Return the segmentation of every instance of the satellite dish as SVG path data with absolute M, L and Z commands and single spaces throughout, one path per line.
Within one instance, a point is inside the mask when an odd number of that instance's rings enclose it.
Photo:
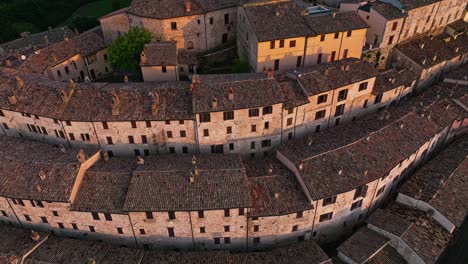
M 26 56 L 25 55 L 21 55 L 21 58 L 23 61 L 26 60 Z

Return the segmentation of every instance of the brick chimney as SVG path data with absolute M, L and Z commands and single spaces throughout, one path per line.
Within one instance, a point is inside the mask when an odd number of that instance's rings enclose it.
M 191 11 L 191 4 L 190 0 L 186 0 L 185 3 L 185 8 L 187 13 Z
M 81 163 L 87 162 L 86 161 L 87 159 L 86 154 L 83 149 L 80 149 L 80 150 L 76 157 L 77 157 L 77 160 Z
M 152 96 L 153 103 L 152 104 L 152 114 L 155 116 L 157 116 L 159 112 L 159 107 L 161 103 L 159 94 L 158 93 L 154 93 L 150 96 Z
M 128 75 L 125 75 L 124 78 L 124 83 L 128 83 L 129 81 Z
M 17 104 L 18 100 L 17 96 L 13 94 L 14 95 L 8 96 L 8 99 L 9 103 L 13 105 Z
M 24 81 L 21 77 L 17 76 L 15 77 L 16 81 L 16 85 L 18 89 L 24 88 Z
M 216 97 L 213 97 L 212 102 L 212 109 L 215 110 L 217 109 L 218 105 L 218 101 Z
M 268 79 L 273 79 L 274 77 L 274 71 L 270 68 L 267 69 L 269 70 L 264 70 L 264 73 Z
M 229 100 L 232 101 L 234 100 L 234 90 L 231 86 L 229 89 Z
M 112 95 L 112 102 L 111 106 L 112 110 L 112 115 L 118 115 L 120 114 L 121 104 L 120 98 L 117 92 L 113 92 Z

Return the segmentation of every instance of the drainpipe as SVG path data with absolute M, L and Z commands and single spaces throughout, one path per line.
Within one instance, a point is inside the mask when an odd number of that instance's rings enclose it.
M 41 241 L 37 244 L 30 250 L 21 258 L 20 264 L 24 264 L 24 262 L 29 255 L 31 254 L 39 247 L 48 240 L 49 235 L 45 235 L 47 236 Z

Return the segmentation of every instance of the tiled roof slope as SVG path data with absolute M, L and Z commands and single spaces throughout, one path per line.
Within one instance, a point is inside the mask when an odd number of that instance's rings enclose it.
M 258 4 L 250 6 L 245 6 L 244 9 L 247 17 L 257 37 L 259 42 L 280 39 L 284 39 L 298 37 L 304 37 L 313 33 L 305 23 L 303 12 L 294 1 L 280 1 L 278 2 Z
M 359 139 L 351 144 L 319 155 L 306 157 L 302 160 L 303 168 L 300 172 L 301 177 L 313 200 L 317 200 L 340 193 L 346 192 L 384 176 L 393 168 L 417 150 L 422 144 L 441 131 L 460 115 L 449 110 L 456 107 L 450 101 L 446 100 L 430 106 L 422 112 L 412 112 L 396 121 L 363 138 Z M 431 118 L 422 115 L 426 112 L 431 114 Z M 405 142 L 405 144 L 395 144 L 398 142 Z M 452 106 L 447 110 L 446 105 Z M 375 166 L 378 162 L 381 166 Z M 295 161 L 293 155 L 291 160 Z
M 360 17 L 356 12 L 339 12 L 335 13 L 331 13 L 306 16 L 305 20 L 310 29 L 317 35 L 348 31 L 352 30 L 368 28 L 369 27 Z
M 389 244 L 388 244 L 381 250 L 365 263 L 368 264 L 406 264 L 408 263 L 399 253 L 396 249 Z
M 415 73 L 408 69 L 404 68 L 405 69 L 391 69 L 384 72 L 378 74 L 376 80 L 373 90 L 373 94 L 378 94 L 394 89 L 403 85 L 410 86 L 412 82 L 417 80 L 419 76 Z
M 53 44 L 62 41 L 67 37 L 73 36 L 75 34 L 67 27 L 59 27 L 61 28 L 56 28 L 30 35 L 26 37 L 18 38 L 18 39 L 0 44 L 0 48 L 4 48 L 8 53 L 8 49 L 21 49 L 29 47 L 29 46 L 44 47 L 48 44 Z
M 466 45 L 468 38 L 468 33 L 460 34 L 456 39 L 444 33 L 433 37 L 429 36 L 423 36 L 404 43 L 399 44 L 396 48 L 411 59 L 413 61 L 426 69 L 461 55 L 468 50 L 468 45 Z
M 401 238 L 413 251 L 427 263 L 435 263 L 448 244 L 452 237 L 450 233 L 441 226 L 430 217 L 426 216 L 423 212 L 398 204 L 392 204 L 388 209 L 379 209 L 370 216 L 367 222 L 372 225 L 391 233 L 396 236 Z
M 201 78 L 201 84 L 194 84 L 193 92 L 193 107 L 195 113 L 233 110 L 267 106 L 279 103 L 285 102 L 286 99 L 277 80 L 273 78 L 268 78 L 262 74 L 239 74 L 238 76 L 230 75 L 226 76 L 233 81 L 227 82 L 209 81 L 213 79 L 218 80 L 221 76 L 215 76 L 214 78 L 206 77 Z M 217 108 L 212 106 L 215 99 L 217 103 Z M 232 91 L 233 97 L 231 101 L 229 96 Z M 203 78 L 209 80 L 205 83 Z
M 288 72 L 291 76 L 296 76 L 298 82 L 306 91 L 309 96 L 329 91 L 341 87 L 378 76 L 378 71 L 371 64 L 355 58 L 349 58 L 330 63 L 311 66 L 296 69 Z
M 196 165 L 192 164 L 192 155 L 180 155 L 168 157 L 147 157 L 144 165 L 141 165 L 134 171 L 124 205 L 124 211 L 179 211 L 220 209 L 231 208 L 244 208 L 250 206 L 250 198 L 248 192 L 245 171 L 239 157 L 235 155 L 195 155 Z M 191 173 L 194 177 L 194 181 L 190 182 Z M 196 176 L 195 165 L 199 170 Z
M 139 264 L 145 253 L 145 251 L 133 248 L 117 247 L 111 247 L 107 252 L 107 253 L 104 258 L 99 264 L 118 264 L 116 263 L 125 264 Z
M 107 47 L 103 39 L 97 32 L 89 31 L 81 34 L 68 40 L 56 43 L 43 49 L 38 51 L 38 54 L 35 54 L 30 57 L 18 68 L 24 71 L 41 74 L 49 67 L 53 67 L 70 58 L 78 54 L 85 56 L 91 55 Z
M 297 164 L 304 159 L 315 156 L 328 151 L 342 147 L 362 139 L 386 126 L 396 122 L 400 119 L 412 112 L 421 110 L 446 98 L 462 98 L 466 93 L 466 87 L 443 83 L 439 83 L 429 88 L 422 95 L 408 99 L 405 103 L 397 106 L 392 106 L 386 110 L 365 116 L 356 120 L 351 124 L 346 124 L 330 128 L 323 134 L 310 134 L 308 137 L 288 142 L 278 147 L 278 150 L 290 160 Z M 460 116 L 466 115 L 461 108 L 456 106 L 449 108 Z M 314 143 L 309 145 L 310 139 Z M 442 122 L 444 122 L 443 114 L 442 116 Z M 432 115 L 433 120 L 436 116 Z
M 77 264 L 85 263 L 88 259 L 92 259 L 96 261 L 96 263 L 101 263 L 111 246 L 107 244 L 89 241 L 54 237 L 50 237 L 47 241 L 34 251 L 27 257 L 26 264 L 58 263 Z
M 379 1 L 375 1 L 371 3 L 371 9 L 373 9 L 378 13 L 384 17 L 389 20 L 392 20 L 402 18 L 407 16 L 407 14 L 403 12 L 394 6 L 388 3 L 386 3 Z
M 381 250 L 387 245 L 390 240 L 386 237 L 366 227 L 360 229 L 352 236 L 337 248 L 338 251 L 354 261 L 356 263 L 365 263 L 369 259 L 375 254 Z
M 38 242 L 35 242 L 31 237 L 31 231 L 27 230 L 4 225 L 2 224 L 0 227 L 0 263 L 10 263 L 8 259 L 12 256 L 16 256 L 19 258 L 31 250 Z
M 185 0 L 133 0 L 129 8 L 129 13 L 139 16 L 143 17 L 159 19 L 166 19 L 179 17 L 186 16 L 199 15 L 204 13 L 204 11 L 198 3 L 194 1 L 190 1 L 191 5 L 191 9 L 188 13 L 185 6 Z
M 401 193 L 422 201 L 429 203 L 456 225 L 460 226 L 468 212 L 468 208 L 465 202 L 468 198 L 468 181 L 465 176 L 468 175 L 468 136 L 464 136 L 455 141 L 415 173 L 401 186 L 400 193 Z
M 67 150 L 63 154 L 59 148 L 44 143 L 8 137 L 0 136 L 0 153 L 3 158 L 0 162 L 0 192 L 3 196 L 12 198 L 67 202 L 79 169 L 79 163 L 76 158 L 77 150 Z M 39 174 L 44 174 L 45 178 L 41 178 Z
M 159 42 L 157 43 L 153 43 L 145 45 L 143 50 L 141 62 L 141 66 L 177 66 L 177 50 L 175 42 Z
M 87 170 L 77 195 L 70 209 L 75 211 L 96 212 L 119 214 L 123 213 L 122 210 L 131 177 L 132 169 L 136 167 L 136 160 L 130 159 L 124 159 L 114 158 L 108 161 L 100 161 Z
M 440 2 L 440 0 L 400 0 L 400 2 L 403 6 L 405 9 L 409 10 L 418 8 L 424 6 L 432 4 L 438 2 Z

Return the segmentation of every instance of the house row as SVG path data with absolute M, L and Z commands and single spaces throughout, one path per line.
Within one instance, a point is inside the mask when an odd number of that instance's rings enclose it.
M 4 263 L 23 263 L 27 264 L 46 263 L 84 263 L 107 264 L 119 263 L 134 264 L 144 264 L 159 263 L 163 264 L 178 263 L 267 263 L 288 263 L 299 264 L 303 263 L 322 264 L 332 263 L 328 257 L 315 242 L 309 241 L 265 252 L 241 253 L 232 253 L 228 251 L 200 252 L 171 252 L 151 251 L 132 248 L 116 247 L 102 242 L 88 241 L 65 238 L 59 238 L 46 233 L 42 233 L 1 225 L 0 260 Z
M 374 1 L 352 1 L 341 3 L 340 10 L 345 11 L 356 11 L 361 18 L 368 24 L 369 28 L 366 35 L 366 43 L 370 49 L 375 48 L 381 49 L 385 51 L 397 44 L 415 37 L 419 35 L 437 32 L 442 32 L 446 26 L 458 20 L 463 22 L 467 1 L 459 0 L 433 0 L 427 1 L 419 0 L 415 1 L 403 0 L 376 0 Z
M 65 37 L 65 40 L 49 45 L 42 49 L 35 50 L 31 55 L 24 56 L 24 60 L 18 67 L 19 70 L 33 74 L 38 74 L 43 75 L 51 80 L 58 81 L 66 81 L 73 80 L 77 82 L 84 81 L 89 81 L 101 78 L 112 71 L 111 65 L 108 59 L 107 48 L 102 35 L 103 34 L 100 28 L 97 28 L 72 37 Z
M 407 69 L 397 68 L 380 73 L 369 64 L 354 58 L 350 58 L 332 63 L 302 68 L 288 72 L 288 77 L 280 80 L 274 78 L 272 71 L 256 74 L 196 75 L 191 82 L 177 81 L 134 83 L 80 83 L 50 82 L 41 76 L 12 69 L 2 69 L 0 120 L 2 124 L 2 134 L 18 137 L 22 136 L 52 143 L 81 148 L 100 148 L 110 155 L 147 155 L 161 153 L 237 153 L 251 158 L 268 155 L 273 147 L 295 138 L 299 138 L 310 132 L 316 132 L 355 119 L 363 114 L 381 109 L 408 96 L 415 87 L 417 76 Z
M 243 161 L 236 155 L 197 154 L 193 155 L 162 155 L 132 158 L 112 158 L 99 152 L 77 151 L 33 141 L 1 136 L 0 141 L 3 159 L 0 163 L 0 200 L 1 220 L 37 230 L 49 231 L 61 236 L 110 241 L 117 244 L 150 248 L 207 250 L 211 249 L 254 250 L 273 247 L 295 241 L 312 240 L 322 243 L 331 242 L 350 232 L 384 201 L 411 170 L 423 161 L 434 151 L 457 135 L 466 132 L 466 95 L 455 102 L 447 98 L 452 92 L 447 91 L 447 95 L 435 92 L 432 103 L 425 103 L 430 94 L 415 100 L 405 108 L 394 108 L 365 117 L 349 124 L 334 128 L 322 136 L 310 137 L 305 141 L 294 140 L 278 149 L 275 156 L 268 159 Z
M 468 212 L 466 205 L 466 189 L 468 185 L 466 177 L 468 170 L 467 147 L 468 139 L 465 135 L 453 141 L 450 145 L 413 174 L 399 189 L 396 201 L 387 208 L 377 210 L 367 221 L 367 227 L 362 228 L 338 248 L 339 258 L 347 263 L 374 263 L 379 259 L 387 258 L 392 263 L 440 263 L 440 258 L 456 235 L 456 230 L 460 228 Z
M 305 9 L 301 7 L 294 1 L 282 0 L 284 1 L 263 1 L 244 4 L 239 7 L 238 14 L 237 44 L 239 56 L 247 60 L 254 72 L 261 72 L 265 69 L 271 69 L 278 72 L 282 72 L 299 67 L 319 64 L 347 58 L 360 58 L 365 41 L 367 25 L 355 12 L 315 12 L 311 9 Z

